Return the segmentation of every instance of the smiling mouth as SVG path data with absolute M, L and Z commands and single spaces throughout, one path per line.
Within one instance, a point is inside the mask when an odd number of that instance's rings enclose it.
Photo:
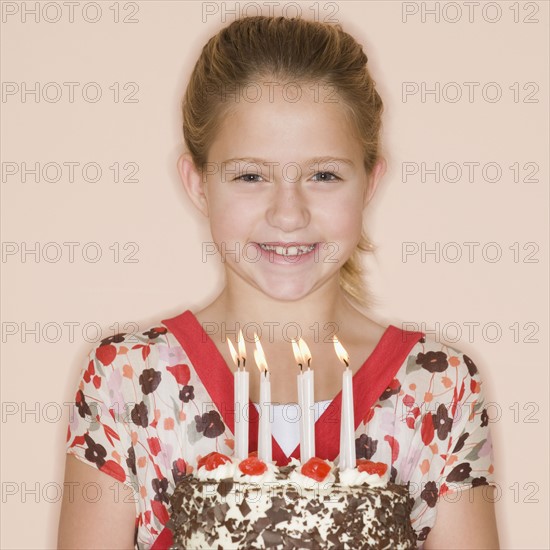
M 272 245 L 264 243 L 257 243 L 262 249 L 269 252 L 273 252 L 280 255 L 285 256 L 297 256 L 308 253 L 314 250 L 316 246 L 316 243 L 309 245 L 292 245 L 286 246 L 276 245 Z

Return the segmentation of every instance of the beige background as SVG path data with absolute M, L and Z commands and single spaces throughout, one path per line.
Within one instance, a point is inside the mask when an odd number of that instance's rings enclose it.
M 135 23 L 114 23 L 113 2 L 99 2 L 103 14 L 95 24 L 84 21 L 97 16 L 93 8 L 76 7 L 72 24 L 62 2 L 51 2 L 46 14 L 22 16 L 34 3 L 3 2 L 2 45 L 2 236 L 4 255 L 2 262 L 2 491 L 1 548 L 55 548 L 64 466 L 64 448 L 68 417 L 66 403 L 73 398 L 79 372 L 99 325 L 102 339 L 134 322 L 142 328 L 213 298 L 222 281 L 220 265 L 215 261 L 201 262 L 201 242 L 210 240 L 206 224 L 185 197 L 174 166 L 181 146 L 179 104 L 186 81 L 203 43 L 223 25 L 220 13 L 203 20 L 200 2 L 157 2 L 119 3 L 120 18 L 129 17 L 136 5 Z M 421 10 L 436 3 L 366 2 L 319 3 L 321 20 L 331 15 L 363 43 L 386 106 L 384 144 L 390 168 L 366 216 L 367 230 L 379 249 L 368 261 L 369 283 L 378 300 L 370 314 L 385 323 L 426 323 L 420 329 L 439 327 L 440 335 L 471 356 L 481 369 L 492 408 L 497 480 L 502 491 L 496 508 L 503 548 L 550 548 L 548 529 L 548 2 L 493 2 L 486 14 L 478 7 L 471 22 L 461 2 L 462 18 L 451 24 L 457 12 L 442 1 L 439 23 L 430 15 L 422 23 Z M 96 183 L 84 181 L 79 167 L 71 183 L 66 170 L 59 182 L 23 180 L 9 171 L 22 163 L 99 163 L 103 175 Z M 402 82 L 431 86 L 454 83 L 479 82 L 473 101 L 410 97 L 402 102 Z M 419 175 L 401 181 L 403 163 L 458 163 L 465 170 L 459 182 L 422 180 Z M 447 247 L 439 262 L 415 254 L 402 261 L 402 243 L 460 243 L 464 258 L 451 264 L 455 250 Z M 53 96 L 58 81 L 64 93 L 57 103 L 20 95 L 21 83 L 38 83 Z M 36 244 L 60 243 L 63 255 L 54 263 L 19 252 Z M 500 181 L 488 182 L 479 169 L 469 182 L 464 162 L 495 163 L 503 169 Z M 115 183 L 110 165 L 138 163 L 137 182 Z M 118 81 L 123 98 L 125 82 L 138 83 L 137 103 L 114 103 L 112 85 Z M 96 82 L 104 94 L 96 104 L 83 100 L 81 90 L 89 82 Z M 482 245 L 494 241 L 502 250 L 501 260 L 491 263 L 482 256 Z M 503 97 L 492 104 L 480 92 L 487 82 L 499 83 Z M 85 243 L 98 243 L 103 255 L 95 264 L 81 257 Z M 539 165 L 535 183 L 526 180 L 525 162 Z M 139 247 L 133 264 L 121 260 L 134 250 L 122 248 L 133 241 Z M 480 242 L 470 263 L 463 242 Z M 303 15 L 312 18 L 314 2 L 300 2 Z M 78 82 L 73 103 L 63 82 Z M 75 259 L 71 263 L 65 242 L 75 242 Z M 534 103 L 523 102 L 534 86 L 538 85 Z M 520 165 L 520 182 L 513 182 L 513 163 Z M 402 22 L 404 8 L 419 11 Z M 121 247 L 119 262 L 114 260 L 114 243 Z M 513 84 L 519 86 L 519 101 L 514 101 Z M 39 334 L 22 333 L 38 324 Z M 45 249 L 53 258 L 56 249 L 51 245 Z M 533 250 L 534 263 L 523 262 Z M 10 96 L 10 82 L 20 91 Z M 478 322 L 471 339 L 467 329 Z M 284 2 L 274 12 L 280 16 Z

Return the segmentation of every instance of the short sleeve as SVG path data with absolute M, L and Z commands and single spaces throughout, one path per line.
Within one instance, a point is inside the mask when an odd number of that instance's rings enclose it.
M 405 421 L 397 424 L 397 428 L 404 458 L 398 466 L 398 479 L 402 482 L 410 482 L 411 494 L 415 500 L 411 515 L 411 522 L 418 536 L 418 548 L 422 547 L 435 523 L 437 514 L 437 505 L 439 501 L 456 502 L 462 498 L 461 491 L 479 486 L 496 485 L 494 477 L 493 452 L 488 411 L 484 387 L 478 368 L 470 357 L 459 350 L 441 343 L 424 339 L 419 342 L 418 352 L 413 354 L 407 362 L 402 401 L 396 410 L 406 410 Z
M 455 387 L 450 410 L 453 419 L 451 431 L 450 451 L 441 475 L 440 495 L 482 485 L 495 485 L 494 474 L 494 458 L 489 419 L 484 388 L 480 374 L 473 360 L 463 353 L 461 359 L 465 367 L 462 382 Z
M 116 345 L 103 341 L 101 345 L 95 346 L 89 351 L 86 362 L 81 370 L 76 392 L 69 408 L 69 423 L 67 431 L 66 452 L 112 477 L 135 491 L 135 487 L 128 468 L 132 463 L 131 457 L 133 450 L 127 428 L 118 409 L 119 403 L 113 403 L 111 396 L 116 396 L 117 380 L 120 376 L 118 361 L 118 349 Z

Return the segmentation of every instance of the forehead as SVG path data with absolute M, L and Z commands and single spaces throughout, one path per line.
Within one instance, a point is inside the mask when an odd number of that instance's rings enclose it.
M 286 85 L 263 83 L 247 90 L 243 89 L 239 95 L 239 100 L 231 102 L 222 117 L 218 131 L 210 148 L 209 155 L 210 159 L 216 159 L 240 156 L 259 156 L 266 158 L 279 159 L 283 158 L 295 160 L 299 156 L 310 157 L 319 155 L 352 156 L 361 157 L 361 146 L 351 121 L 349 111 L 333 88 L 324 88 L 322 84 L 291 83 Z

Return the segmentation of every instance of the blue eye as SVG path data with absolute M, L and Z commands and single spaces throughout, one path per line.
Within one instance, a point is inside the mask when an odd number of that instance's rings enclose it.
M 316 174 L 312 177 L 314 177 L 319 175 L 326 176 L 317 181 L 334 181 L 342 179 L 330 172 L 320 172 Z
M 262 177 L 258 174 L 254 174 L 250 173 L 248 174 L 244 174 L 234 179 L 236 180 L 240 180 L 249 183 L 255 183 L 260 181 L 257 179 L 248 179 L 251 178 L 260 178 Z
M 331 172 L 319 172 L 312 177 L 316 181 L 335 181 L 342 179 Z M 243 181 L 247 183 L 260 183 L 262 176 L 258 174 L 248 173 L 249 174 L 244 174 L 235 178 L 236 181 Z M 316 180 L 316 176 L 321 176 L 320 179 Z

